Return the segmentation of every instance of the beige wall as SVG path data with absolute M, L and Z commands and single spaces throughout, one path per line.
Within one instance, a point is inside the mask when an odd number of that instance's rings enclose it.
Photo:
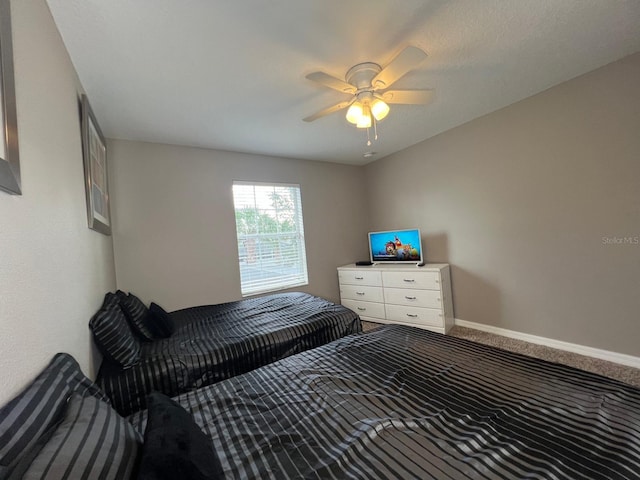
M 238 180 L 300 184 L 304 219 L 309 280 L 309 286 L 297 289 L 338 301 L 339 297 L 336 267 L 353 261 L 366 250 L 366 228 L 364 183 L 361 168 L 341 165 L 147 143 L 112 140 L 108 144 L 112 177 L 113 211 L 115 225 L 114 242 L 118 288 L 133 292 L 146 301 L 156 301 L 167 309 L 236 300 L 241 298 L 232 192 L 232 181 Z
M 0 192 L 0 336 L 2 343 L 0 354 L 0 404 L 9 399 L 60 351 L 70 352 L 78 361 L 86 374 L 93 375 L 92 352 L 88 322 L 101 303 L 104 293 L 115 286 L 111 238 L 90 230 L 87 226 L 78 104 L 78 93 L 81 89 L 74 70 L 45 2 L 41 0 L 11 1 L 12 12 L 19 143 L 22 176 L 23 196 L 11 196 Z
M 640 217 L 640 53 L 626 58 L 442 134 L 365 167 L 372 229 L 418 226 L 422 229 L 428 260 L 451 262 L 456 318 L 633 355 L 640 354 Z M 605 244 L 604 238 L 629 237 L 634 244 Z

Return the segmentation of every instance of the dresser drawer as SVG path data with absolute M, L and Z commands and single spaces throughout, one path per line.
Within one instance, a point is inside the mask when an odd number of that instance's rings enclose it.
M 340 293 L 341 299 L 348 299 L 383 303 L 383 296 L 382 287 L 376 287 L 360 285 L 344 285 L 340 284 Z
M 421 271 L 411 272 L 401 271 L 399 272 L 382 272 L 383 285 L 386 287 L 391 287 L 409 289 L 420 289 L 439 290 L 441 289 L 440 280 L 440 276 L 438 272 L 429 272 Z M 419 266 L 415 269 L 418 270 Z
M 374 286 L 382 286 L 382 279 L 381 272 L 363 269 L 361 270 L 341 270 L 338 272 L 340 284 L 361 285 Z
M 398 305 L 424 307 L 430 308 L 441 309 L 442 307 L 441 292 L 438 290 L 426 290 L 389 288 L 385 287 L 383 290 L 385 303 Z
M 369 317 L 374 318 L 385 319 L 385 311 L 384 304 L 380 303 L 376 303 L 356 300 L 349 300 L 345 299 L 340 303 L 344 306 L 352 310 L 362 317 Z
M 385 307 L 386 315 L 387 320 L 439 327 L 443 327 L 443 318 L 440 310 L 428 308 L 407 306 L 391 305 L 387 304 Z

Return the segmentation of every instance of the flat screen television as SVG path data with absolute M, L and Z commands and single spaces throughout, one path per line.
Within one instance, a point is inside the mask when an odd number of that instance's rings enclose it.
M 369 243 L 370 261 L 374 263 L 423 263 L 420 229 L 406 229 L 404 230 L 394 230 L 374 232 L 368 232 Z

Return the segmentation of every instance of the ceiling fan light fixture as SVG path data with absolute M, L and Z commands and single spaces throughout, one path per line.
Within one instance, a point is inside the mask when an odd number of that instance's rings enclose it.
M 367 137 L 367 146 L 371 145 L 370 129 L 373 128 L 373 140 L 378 140 L 377 123 L 387 117 L 390 111 L 389 104 L 422 105 L 427 103 L 431 97 L 432 92 L 425 90 L 388 90 L 396 81 L 418 66 L 427 58 L 427 54 L 420 48 L 413 46 L 407 46 L 399 53 L 383 68 L 378 63 L 368 62 L 356 64 L 348 70 L 343 80 L 320 71 L 308 74 L 306 78 L 343 93 L 347 93 L 353 96 L 350 101 L 344 101 L 303 119 L 307 123 L 348 107 L 346 115 L 347 121 L 360 129 L 366 129 Z
M 362 110 L 362 114 L 358 120 L 356 124 L 357 128 L 370 128 L 372 125 L 372 121 L 371 110 L 369 105 L 363 105 Z
M 371 112 L 377 121 L 381 121 L 383 119 L 389 114 L 390 108 L 382 99 L 376 98 L 371 105 Z
M 351 105 L 347 111 L 346 116 L 347 121 L 353 124 L 357 125 L 359 121 L 363 114 L 363 106 L 358 102 L 356 102 Z

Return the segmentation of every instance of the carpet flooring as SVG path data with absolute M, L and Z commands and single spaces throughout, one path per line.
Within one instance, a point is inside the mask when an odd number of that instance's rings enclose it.
M 460 326 L 455 326 L 450 330 L 449 335 L 484 344 L 557 363 L 568 365 L 583 370 L 588 371 L 612 378 L 640 388 L 640 369 L 626 366 L 611 362 L 531 343 Z M 369 330 L 381 326 L 381 324 L 363 321 L 363 330 Z

